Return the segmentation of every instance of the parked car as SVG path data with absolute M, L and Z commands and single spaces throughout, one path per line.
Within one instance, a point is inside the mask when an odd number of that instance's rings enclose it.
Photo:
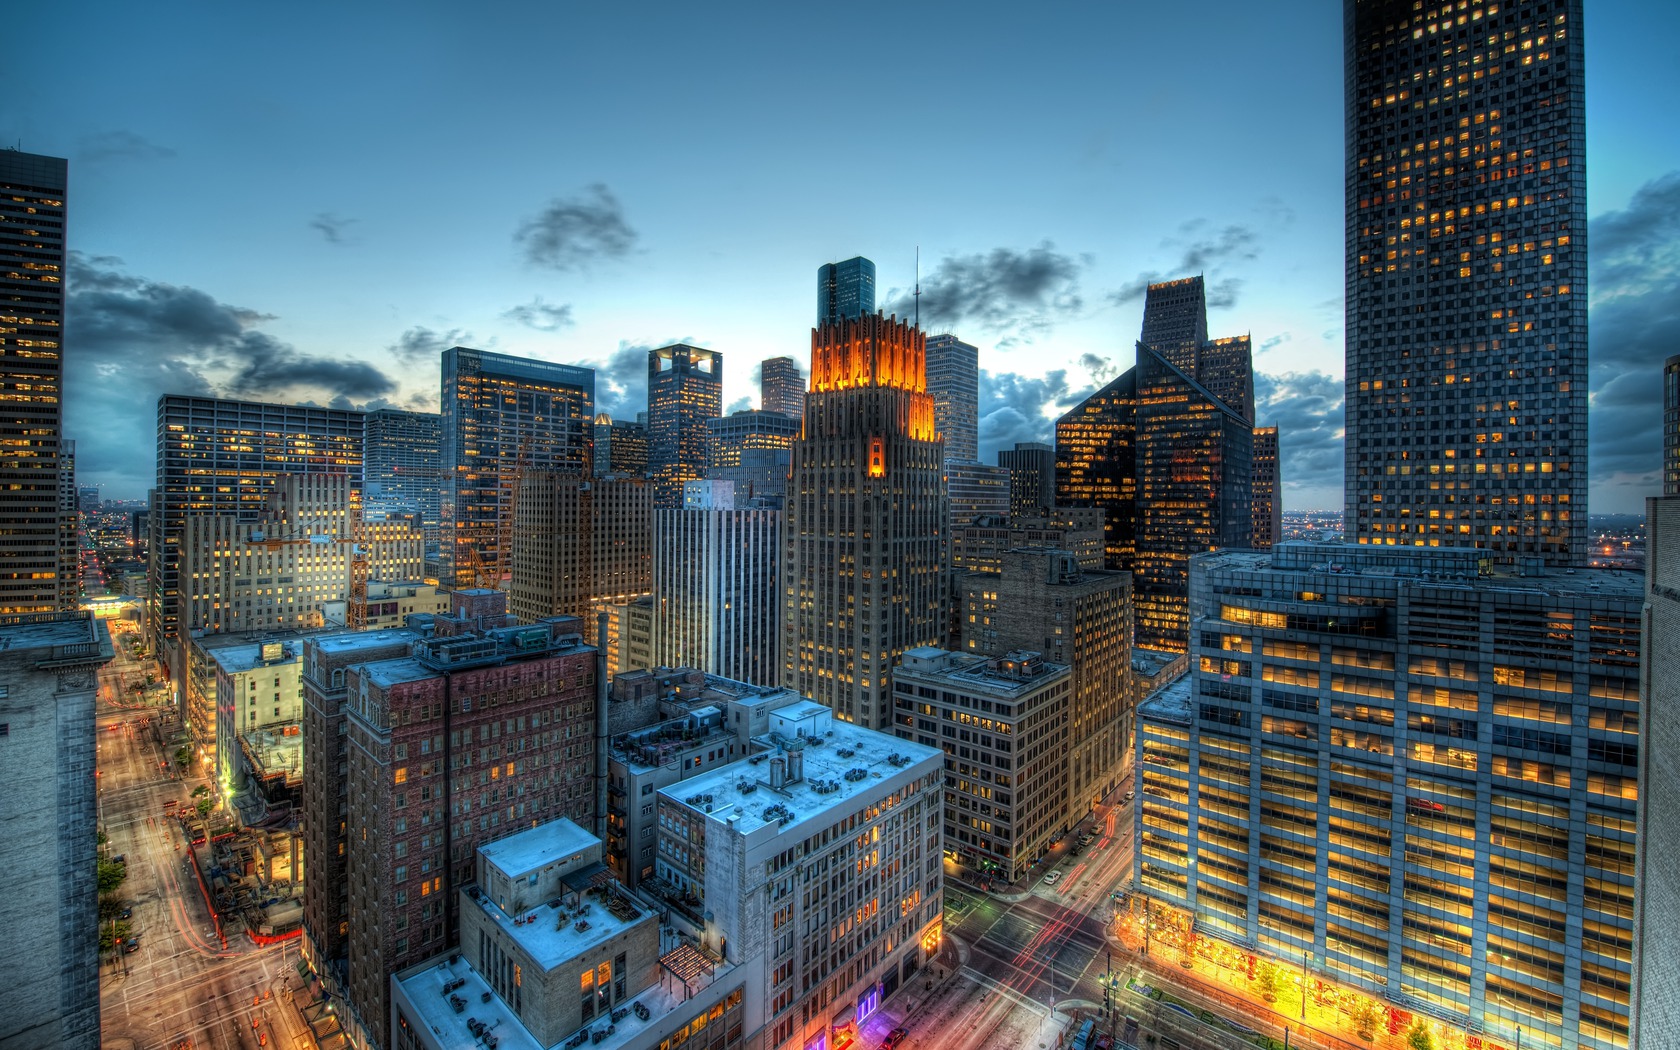
M 141 945 L 137 937 L 131 937 L 126 940 L 123 945 L 123 953 L 132 953 L 138 950 Z
M 900 1026 L 890 1031 L 879 1045 L 879 1050 L 895 1050 L 909 1035 L 907 1028 Z
M 1135 792 L 1130 790 L 1126 792 L 1124 797 L 1125 801 L 1129 802 L 1133 800 L 1135 796 Z
M 125 920 L 132 918 L 133 909 L 132 906 L 125 906 L 119 913 L 119 918 Z

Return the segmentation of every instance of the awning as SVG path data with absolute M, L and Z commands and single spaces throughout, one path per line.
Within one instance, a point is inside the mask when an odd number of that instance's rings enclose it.
M 700 976 L 713 974 L 714 970 L 713 963 L 693 945 L 684 943 L 661 956 L 660 961 L 661 966 L 686 984 Z
M 581 892 L 593 886 L 606 884 L 614 878 L 612 871 L 607 865 L 601 862 L 596 862 L 590 865 L 564 875 L 561 880 L 567 887 L 575 892 Z

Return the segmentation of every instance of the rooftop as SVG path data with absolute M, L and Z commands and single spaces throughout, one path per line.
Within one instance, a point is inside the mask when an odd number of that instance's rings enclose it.
M 19 614 L 0 616 L 0 653 L 14 653 L 44 665 L 109 661 L 114 653 L 106 628 L 88 613 L 78 612 Z
M 604 900 L 583 900 L 578 893 L 569 893 L 515 914 L 506 913 L 486 894 L 480 894 L 475 904 L 511 939 L 518 942 L 538 966 L 547 971 L 644 922 L 658 922 L 657 914 L 616 886 Z M 463 901 L 464 908 L 476 905 Z
M 345 632 L 326 635 L 315 640 L 317 646 L 324 652 L 334 654 L 350 652 L 360 649 L 372 649 L 391 645 L 418 641 L 420 636 L 414 632 L 400 628 L 362 632 Z
M 371 685 L 381 688 L 388 688 L 394 685 L 409 682 L 426 680 L 437 676 L 439 672 L 425 666 L 417 659 L 411 656 L 392 659 L 375 661 L 362 665 L 361 673 Z
M 1185 673 L 1154 692 L 1140 704 L 1138 709 L 1140 719 L 1157 719 L 1188 725 L 1193 719 L 1195 710 L 1192 689 L 1195 677 Z
M 1633 570 L 1585 567 L 1573 569 L 1525 565 L 1487 565 L 1484 551 L 1461 548 L 1393 548 L 1351 544 L 1286 541 L 1270 551 L 1222 550 L 1196 556 L 1205 568 L 1244 571 L 1270 571 L 1374 579 L 1404 580 L 1439 587 L 1459 587 L 1481 591 L 1492 589 L 1529 592 L 1561 597 L 1641 598 L 1645 589 L 1643 574 Z
M 298 641 L 261 643 L 228 647 L 214 651 L 213 658 L 220 668 L 227 673 L 234 674 L 250 671 L 258 667 L 300 662 L 302 646 Z M 278 658 L 264 660 L 263 651 L 271 645 L 279 647 Z
M 763 752 L 709 771 L 661 790 L 660 794 L 744 835 L 778 822 L 783 829 L 820 818 L 826 812 L 879 789 L 879 782 L 921 762 L 935 762 L 942 768 L 944 751 L 833 719 L 831 715 L 822 736 L 793 741 L 771 735 L 771 743 L 791 745 L 802 754 L 803 777 L 778 788 L 770 787 L 772 761 L 788 760 L 778 752 Z M 829 709 L 812 704 L 826 714 Z
M 569 819 L 560 818 L 500 839 L 481 847 L 478 852 L 507 876 L 516 877 L 532 871 L 554 861 L 571 857 L 599 844 L 599 839 Z
M 302 778 L 302 736 L 297 723 L 286 723 L 251 731 L 240 735 L 241 747 L 258 777 L 284 775 L 289 783 Z
M 907 651 L 896 673 L 935 679 L 953 688 L 1011 699 L 1036 691 L 1048 683 L 1071 673 L 1069 665 L 1045 660 L 1035 651 L 1013 651 L 1002 657 L 989 657 L 928 647 L 918 647 Z
M 463 957 L 454 953 L 397 978 L 419 1016 L 410 1019 L 429 1028 L 442 1046 L 475 1047 L 485 1045 L 472 1026 L 480 1023 L 479 1032 L 493 1031 L 497 1050 L 559 1050 L 568 1046 L 571 1036 L 549 1048 L 542 1047 Z M 594 1041 L 587 1036 L 577 1045 L 593 1050 L 613 1050 L 657 1027 L 695 993 L 736 968 L 728 963 L 719 963 L 710 977 L 698 976 L 687 987 L 662 967 L 660 980 L 618 1006 L 625 1012 L 616 1022 L 609 1017 L 598 1017 L 581 1030 L 587 1033 L 604 1032 L 611 1025 L 613 1034 Z M 452 996 L 463 1000 L 463 1008 L 457 1013 L 451 1001 Z M 639 1003 L 644 1012 L 633 1009 Z

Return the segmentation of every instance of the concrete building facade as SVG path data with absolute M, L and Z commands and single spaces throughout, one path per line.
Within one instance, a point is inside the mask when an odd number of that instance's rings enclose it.
M 777 357 L 764 360 L 761 364 L 761 411 L 777 413 L 798 420 L 803 420 L 806 383 L 797 361 L 791 357 Z
M 364 419 L 363 517 L 368 520 L 409 519 L 421 529 L 429 546 L 434 547 L 439 543 L 442 490 L 441 415 L 387 408 L 366 412 Z
M 1671 862 L 1680 846 L 1680 498 L 1671 495 L 1646 500 L 1647 548 L 1639 702 L 1638 846 L 1634 901 L 1629 1047 L 1680 1045 L 1680 972 L 1670 963 L 1680 951 L 1680 870 Z
M 654 485 L 646 478 L 628 476 L 590 477 L 546 471 L 527 472 L 519 483 L 512 538 L 512 575 L 508 590 L 510 611 L 522 620 L 533 621 L 556 615 L 573 615 L 593 625 L 596 608 L 632 600 L 651 591 Z
M 1055 449 L 1050 445 L 1037 442 L 1017 442 L 1012 449 L 998 451 L 998 465 L 1010 472 L 1010 515 L 1038 515 L 1056 505 L 1055 484 Z
M 1520 1026 L 1526 1045 L 1603 1048 L 1629 1046 L 1628 995 L 1633 934 L 1642 583 L 1615 570 L 1486 577 L 1493 552 L 1289 542 L 1269 552 L 1209 552 L 1194 559 L 1192 673 L 1140 709 L 1137 886 L 1193 922 L 1197 931 L 1328 980 L 1386 1000 L 1391 1017 L 1432 1016 L 1510 1047 Z
M 48 1046 L 82 1050 L 96 1050 L 101 1045 L 99 923 L 96 834 L 98 827 L 95 712 L 99 669 L 115 655 L 104 623 L 84 612 L 47 613 L 0 616 L 0 778 L 7 787 L 0 799 L 0 833 L 6 844 L 6 864 L 0 867 L 0 915 L 11 950 L 2 966 L 7 979 L 7 1007 L 0 1021 L 0 1048 L 17 1050 Z

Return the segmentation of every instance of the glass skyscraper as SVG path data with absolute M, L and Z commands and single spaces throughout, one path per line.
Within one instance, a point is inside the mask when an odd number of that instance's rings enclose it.
M 394 409 L 370 410 L 364 418 L 364 460 L 363 515 L 371 520 L 412 514 L 424 532 L 429 547 L 436 547 L 440 529 L 441 485 L 441 417 L 435 413 L 423 413 Z
M 831 324 L 873 313 L 875 309 L 875 267 L 872 261 L 862 257 L 857 257 L 840 262 L 825 264 L 819 268 L 817 325 Z
M 465 347 L 452 347 L 444 352 L 442 367 L 442 437 L 445 480 L 440 557 L 440 583 L 446 587 L 500 586 L 510 570 L 512 514 L 518 474 L 525 470 L 546 470 L 585 477 L 590 474 L 595 376 L 591 369 L 499 354 Z
M 654 497 L 656 509 L 681 507 L 683 486 L 687 481 L 704 479 L 709 456 L 710 438 L 709 421 L 721 416 L 721 353 L 680 343 L 649 351 L 648 362 L 648 469 L 655 486 Z
M 1587 309 L 1585 99 L 1581 0 L 1520 0 L 1446 5 L 1405 0 L 1345 0 L 1346 178 L 1346 535 L 1358 544 L 1472 546 L 1503 562 L 1577 563 L 1587 542 Z
M 62 468 L 63 328 L 67 160 L 6 149 L 0 151 L 0 262 L 0 313 L 6 314 L 0 333 L 0 425 L 7 429 L 6 453 L 0 465 L 0 558 L 0 613 L 48 612 L 78 607 L 74 514 L 61 509 Z
M 942 334 L 927 337 L 927 389 L 934 399 L 936 429 L 944 438 L 946 463 L 972 463 L 978 461 L 978 352 L 976 347 L 963 342 L 954 335 Z

